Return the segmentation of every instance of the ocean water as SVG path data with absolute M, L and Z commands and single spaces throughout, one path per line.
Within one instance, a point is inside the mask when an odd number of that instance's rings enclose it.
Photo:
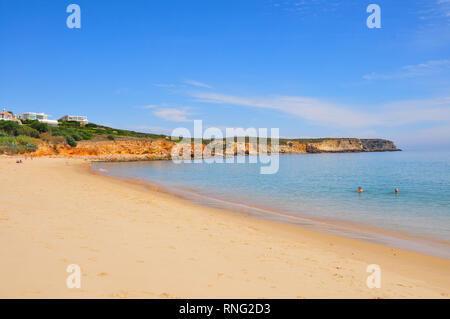
M 280 155 L 279 173 L 272 175 L 260 175 L 260 164 L 224 164 L 190 163 L 176 164 L 170 161 L 126 163 L 96 163 L 94 169 L 102 168 L 112 175 L 125 178 L 137 178 L 161 185 L 198 203 L 231 210 L 241 214 L 295 224 L 337 234 L 444 257 L 450 259 L 450 152 L 405 152 L 325 154 Z M 361 194 L 356 193 L 357 186 L 362 186 L 365 192 Z M 399 188 L 400 194 L 394 194 L 395 188 Z

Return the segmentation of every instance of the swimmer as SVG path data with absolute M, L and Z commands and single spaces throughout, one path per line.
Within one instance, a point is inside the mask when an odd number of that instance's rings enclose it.
M 364 191 L 361 186 L 359 186 L 357 192 L 359 193 L 363 193 Z
M 395 190 L 395 194 L 399 194 L 399 189 L 397 187 Z

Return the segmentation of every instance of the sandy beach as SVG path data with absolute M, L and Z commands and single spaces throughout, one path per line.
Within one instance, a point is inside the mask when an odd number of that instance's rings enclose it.
M 89 169 L 89 161 L 81 159 L 51 158 L 40 158 L 24 160 L 23 164 L 16 164 L 16 157 L 2 156 L 0 160 L 0 298 L 450 298 L 450 260 L 435 257 L 322 233 L 298 227 L 240 216 L 227 212 L 200 206 L 139 184 L 93 173 Z M 73 264 L 80 265 L 82 274 L 81 289 L 70 289 L 66 286 L 67 266 Z M 369 274 L 365 270 L 370 263 L 381 266 L 381 288 L 369 289 L 365 282 Z

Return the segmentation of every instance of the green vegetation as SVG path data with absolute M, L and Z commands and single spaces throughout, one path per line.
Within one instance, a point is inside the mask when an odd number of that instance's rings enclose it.
M 39 138 L 40 136 L 40 132 L 37 130 L 31 127 L 25 126 L 21 126 L 15 130 L 14 135 L 17 136 L 22 135 L 31 137 L 35 138 Z
M 80 127 L 80 124 L 77 122 L 63 122 L 62 125 L 65 126 L 73 126 L 78 127 L 84 131 L 90 133 L 94 135 L 106 135 L 106 136 L 110 135 L 116 138 L 120 136 L 123 137 L 148 138 L 155 139 L 161 139 L 166 137 L 166 135 L 156 134 L 144 133 L 126 130 L 116 129 L 91 123 L 85 125 Z
M 66 135 L 66 140 L 68 144 L 72 147 L 76 147 L 77 146 L 77 142 L 76 141 L 72 136 L 68 135 L 67 137 Z
M 14 121 L 8 121 L 0 120 L 0 153 L 17 154 L 36 151 L 38 143 L 42 141 L 54 144 L 65 142 L 72 147 L 76 147 L 78 141 L 97 139 L 107 139 L 113 141 L 120 137 L 160 139 L 165 139 L 165 135 L 150 134 L 112 128 L 91 123 L 84 125 L 74 121 L 66 122 L 60 122 L 58 127 L 50 126 L 37 120 L 22 120 L 22 125 Z
M 39 132 L 31 127 L 19 125 L 17 122 L 11 121 L 2 121 L 4 120 L 0 121 L 0 133 L 4 136 L 16 136 L 23 135 L 35 138 L 39 138 L 40 135 Z
M 49 128 L 49 127 L 46 123 L 42 123 L 36 120 L 34 121 L 33 121 L 29 124 L 31 128 L 32 128 L 42 133 L 48 132 Z
M 19 154 L 36 151 L 37 149 L 38 138 L 40 137 L 39 132 L 31 127 L 19 125 L 17 122 L 12 121 L 8 121 L 0 120 L 0 154 Z
M 58 127 L 48 127 L 49 131 L 50 131 L 52 136 L 62 136 L 66 137 L 67 143 L 70 145 L 68 138 L 70 136 L 75 142 L 83 140 L 90 140 L 96 137 L 103 137 L 109 140 L 115 140 L 119 137 L 149 138 L 154 139 L 158 139 L 165 138 L 165 135 L 161 135 L 142 133 L 132 131 L 116 129 L 91 123 L 81 126 L 79 122 L 68 121 L 70 122 L 60 122 Z
M 0 154 L 22 154 L 36 151 L 38 147 L 36 139 L 32 138 L 28 136 L 21 135 L 17 136 L 6 136 L 2 134 L 0 136 Z

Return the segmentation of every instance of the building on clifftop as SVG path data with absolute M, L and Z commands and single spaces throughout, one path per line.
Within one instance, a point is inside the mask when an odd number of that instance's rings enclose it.
M 48 119 L 49 115 L 43 113 L 25 112 L 27 113 L 23 113 L 18 116 L 20 119 L 27 120 L 37 120 L 43 123 L 45 123 L 51 126 L 58 126 L 58 121 L 54 120 L 50 120 Z
M 87 124 L 89 123 L 87 117 L 88 116 L 78 116 L 66 115 L 59 119 L 59 121 L 74 121 L 78 122 L 82 124 Z
M 0 112 L 0 120 L 9 121 L 14 121 L 19 123 L 20 125 L 21 123 L 21 121 L 14 116 L 15 115 L 11 113 L 6 111 L 4 108 L 2 112 Z

